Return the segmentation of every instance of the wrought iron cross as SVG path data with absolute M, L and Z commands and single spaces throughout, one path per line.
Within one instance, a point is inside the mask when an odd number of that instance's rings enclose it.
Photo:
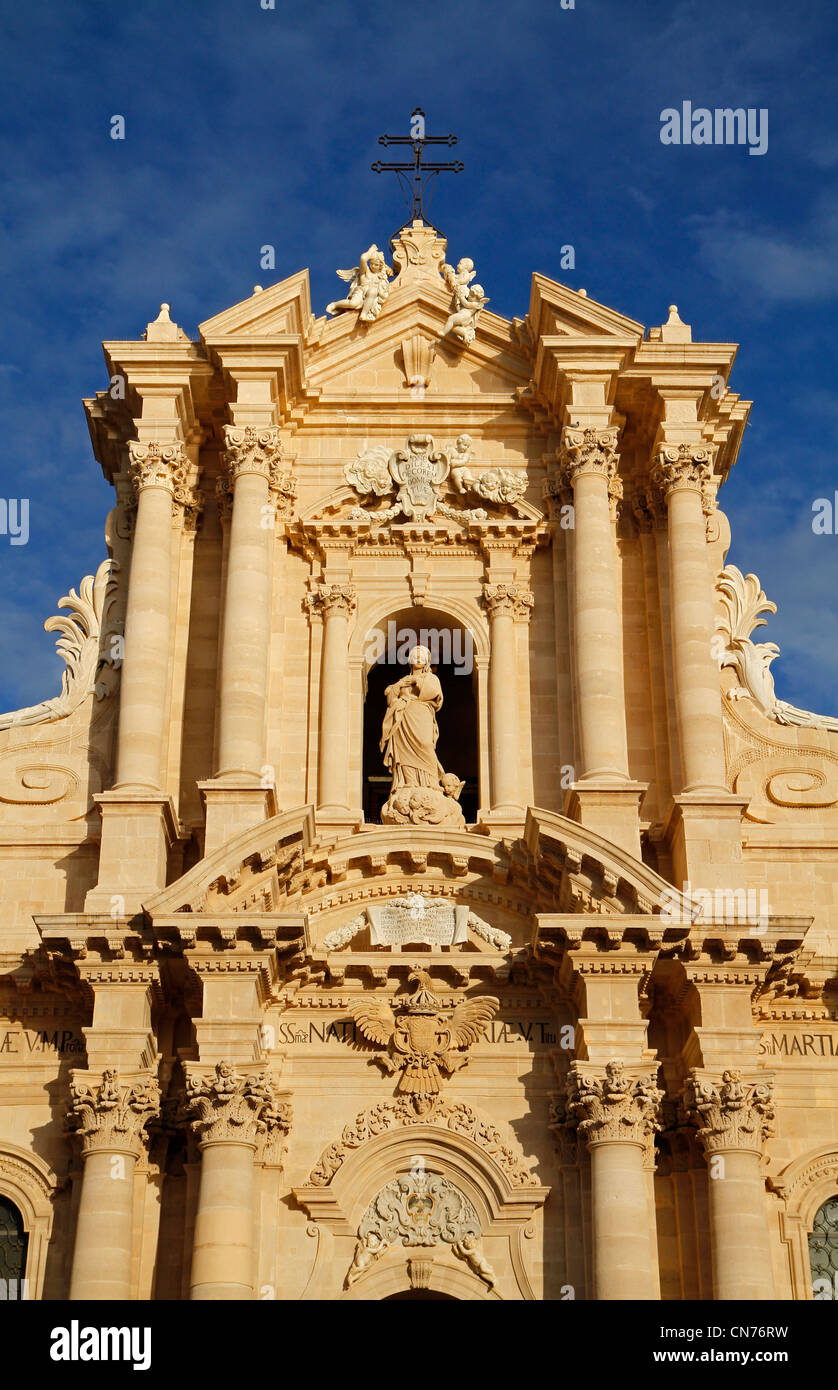
M 446 162 L 423 162 L 423 151 L 426 145 L 457 145 L 458 137 L 452 134 L 445 136 L 428 136 L 425 132 L 425 116 L 422 108 L 416 108 L 411 116 L 410 135 L 406 136 L 381 135 L 377 143 L 384 145 L 412 145 L 413 157 L 412 162 L 387 162 L 379 160 L 370 165 L 374 172 L 396 172 L 410 208 L 412 199 L 412 218 L 423 220 L 423 199 L 427 194 L 430 185 L 440 172 L 460 172 L 465 168 L 461 160 Z

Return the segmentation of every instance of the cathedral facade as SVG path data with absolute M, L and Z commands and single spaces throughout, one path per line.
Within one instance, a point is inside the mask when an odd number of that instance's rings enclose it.
M 756 579 L 725 563 L 731 532 L 716 497 L 736 459 L 750 408 L 729 386 L 735 345 L 696 342 L 676 310 L 652 329 L 536 273 L 524 318 L 495 315 L 470 259 L 448 264 L 446 240 L 418 218 L 343 274 L 343 296 L 315 315 L 304 271 L 208 319 L 192 342 L 163 307 L 139 341 L 106 342 L 107 387 L 85 403 L 94 453 L 116 496 L 105 524 L 106 556 L 49 620 L 67 665 L 60 695 L 0 717 L 0 1274 L 7 1297 L 42 1299 L 800 1300 L 838 1297 L 838 721 L 789 706 L 774 693 L 774 645 L 751 639 L 771 605 Z

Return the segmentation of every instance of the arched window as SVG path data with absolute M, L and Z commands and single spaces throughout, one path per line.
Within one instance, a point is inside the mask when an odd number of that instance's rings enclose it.
M 816 1300 L 838 1300 L 838 1193 L 824 1201 L 816 1213 L 812 1229 L 808 1238 L 813 1295 Z
M 23 1298 L 23 1280 L 25 1275 L 28 1240 L 28 1235 L 24 1228 L 23 1217 L 16 1205 L 7 1197 L 0 1193 L 0 1288 L 3 1298 L 17 1300 Z

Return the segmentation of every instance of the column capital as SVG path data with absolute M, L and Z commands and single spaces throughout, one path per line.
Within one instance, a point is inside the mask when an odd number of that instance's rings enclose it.
M 528 621 L 534 604 L 534 594 L 523 585 L 503 583 L 484 583 L 482 592 L 483 602 L 492 619 L 501 616 L 510 616 L 516 621 Z
M 664 1093 L 656 1086 L 656 1071 L 645 1072 L 641 1075 L 630 1075 L 621 1061 L 614 1059 L 601 1068 L 582 1063 L 573 1063 L 568 1074 L 568 1118 L 590 1145 L 619 1141 L 633 1142 L 647 1148 L 661 1124 L 661 1101 Z
M 336 612 L 349 618 L 356 608 L 356 591 L 352 583 L 317 583 L 306 596 L 305 602 L 311 614 L 317 613 L 325 619 Z
M 187 482 L 188 458 L 182 441 L 153 441 L 129 441 L 129 474 L 134 491 L 138 494 L 147 489 L 156 488 L 169 492 L 175 502 L 192 505 L 195 501 Z
M 697 1134 L 708 1156 L 730 1150 L 749 1151 L 761 1155 L 766 1141 L 774 1132 L 773 1079 L 763 1076 L 744 1081 L 740 1070 L 726 1069 L 719 1080 L 698 1069 L 691 1069 L 685 1087 L 682 1106 L 691 1123 L 697 1126 Z
M 233 1061 L 221 1060 L 211 1073 L 188 1064 L 185 1105 L 187 1116 L 201 1147 L 212 1142 L 240 1142 L 256 1148 L 259 1142 L 274 1145 L 291 1129 L 291 1106 L 275 1097 L 273 1078 L 262 1068 L 249 1070 L 242 1076 Z
M 100 1076 L 76 1069 L 71 1074 L 68 1126 L 81 1140 L 83 1156 L 93 1152 L 127 1152 L 137 1158 L 140 1154 L 144 1128 L 148 1121 L 160 1113 L 160 1091 L 155 1078 L 147 1073 L 128 1083 L 120 1083 L 117 1067 L 105 1067 Z
M 560 475 L 572 484 L 581 474 L 600 474 L 610 480 L 615 479 L 619 454 L 617 449 L 618 431 L 615 427 L 600 429 L 590 427 L 579 429 L 565 427 L 562 433 L 561 445 L 557 453 L 557 461 Z
M 712 482 L 712 451 L 709 447 L 696 443 L 681 443 L 662 446 L 657 452 L 651 474 L 653 489 L 658 491 L 666 500 L 675 490 L 693 490 L 705 497 L 708 487 Z
M 282 467 L 283 447 L 278 426 L 246 426 L 224 425 L 225 448 L 222 457 L 222 466 L 230 487 L 240 475 L 253 474 L 267 479 L 271 487 L 279 489 L 283 476 Z

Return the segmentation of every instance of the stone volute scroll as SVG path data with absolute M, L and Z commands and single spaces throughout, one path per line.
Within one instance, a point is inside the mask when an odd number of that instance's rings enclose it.
M 724 614 L 716 624 L 717 658 L 722 669 L 732 668 L 740 683 L 728 689 L 727 698 L 732 701 L 750 698 L 767 718 L 781 725 L 822 728 L 830 732 L 838 732 L 838 717 L 821 715 L 798 708 L 777 697 L 770 667 L 781 651 L 775 643 L 755 643 L 750 636 L 756 628 L 765 625 L 764 613 L 777 613 L 776 604 L 767 598 L 755 573 L 744 576 L 736 566 L 726 565 L 717 578 L 716 589 Z
M 384 824 L 410 824 L 443 825 L 459 829 L 465 827 L 465 819 L 457 801 L 464 784 L 454 773 L 444 770 L 435 752 L 439 733 L 436 716 L 443 703 L 442 689 L 438 678 L 431 670 L 431 653 L 426 647 L 416 646 L 409 653 L 410 673 L 386 688 L 385 694 L 387 705 L 383 721 L 380 748 L 385 765 L 392 776 L 390 796 L 382 809 L 381 818 Z
M 66 665 L 59 695 L 29 707 L 0 714 L 0 729 L 51 722 L 66 718 L 93 693 L 98 701 L 106 698 L 116 686 L 121 646 L 120 625 L 114 615 L 117 599 L 119 563 L 107 558 L 99 566 L 95 575 L 87 575 L 81 580 L 78 594 L 74 588 L 57 602 L 58 608 L 66 611 L 47 620 L 44 624 L 45 631 L 60 633 L 55 646 Z

